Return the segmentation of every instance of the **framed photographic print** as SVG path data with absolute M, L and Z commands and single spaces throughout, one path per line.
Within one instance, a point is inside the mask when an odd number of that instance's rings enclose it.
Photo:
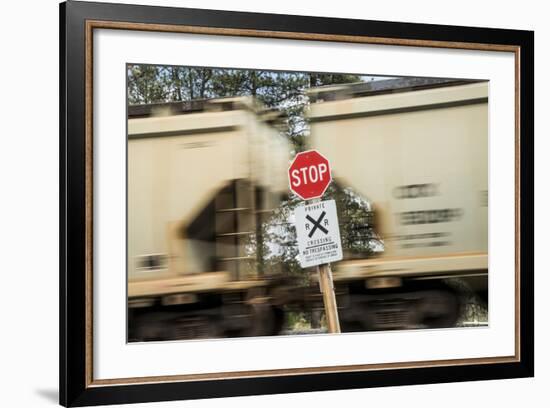
M 534 376 L 533 151 L 534 33 L 525 31 L 68 1 L 60 5 L 60 170 L 61 195 L 60 290 L 60 404 L 78 406 L 522 377 Z

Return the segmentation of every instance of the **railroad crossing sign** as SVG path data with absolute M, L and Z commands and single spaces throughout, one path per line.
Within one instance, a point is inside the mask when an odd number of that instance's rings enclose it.
M 290 189 L 302 199 L 307 200 L 321 197 L 325 192 L 328 186 L 332 182 L 330 167 L 328 159 L 314 149 L 296 154 L 294 159 L 288 170 L 290 186 Z
M 294 213 L 298 244 L 300 265 L 304 268 L 336 261 L 343 259 L 339 228 L 337 216 L 336 205 L 334 200 L 328 200 L 297 207 Z

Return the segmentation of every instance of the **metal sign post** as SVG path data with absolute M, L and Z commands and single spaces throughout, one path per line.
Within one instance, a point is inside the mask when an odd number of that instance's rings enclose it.
M 317 151 L 313 150 L 297 154 L 289 169 L 289 175 L 290 189 L 301 198 L 308 201 L 306 205 L 297 207 L 294 213 L 298 244 L 300 265 L 305 268 L 315 266 L 318 272 L 320 289 L 323 297 L 326 319 L 329 333 L 341 333 L 336 299 L 330 262 L 338 261 L 343 258 L 335 200 L 320 201 L 319 197 L 323 195 L 332 180 L 328 160 Z

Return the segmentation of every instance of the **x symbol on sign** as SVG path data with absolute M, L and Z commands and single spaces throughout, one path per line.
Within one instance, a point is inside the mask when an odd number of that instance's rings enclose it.
M 310 239 L 316 230 L 318 228 L 326 234 L 328 234 L 328 230 L 321 225 L 322 220 L 326 214 L 326 213 L 327 212 L 323 211 L 317 221 L 316 221 L 309 215 L 306 216 L 306 220 L 307 218 L 312 224 L 313 222 L 313 227 L 308 236 Z

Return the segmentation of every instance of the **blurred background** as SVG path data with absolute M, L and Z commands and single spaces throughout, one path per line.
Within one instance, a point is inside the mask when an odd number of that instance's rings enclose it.
M 439 78 L 399 78 L 362 75 L 283 72 L 128 64 L 128 341 L 148 341 L 326 333 L 323 303 L 315 268 L 302 269 L 298 262 L 292 210 L 303 202 L 288 190 L 287 170 L 291 159 L 302 150 L 317 149 L 330 160 L 334 180 L 323 198 L 336 200 L 345 259 L 332 265 L 340 321 L 343 332 L 487 325 L 487 204 L 488 82 Z

